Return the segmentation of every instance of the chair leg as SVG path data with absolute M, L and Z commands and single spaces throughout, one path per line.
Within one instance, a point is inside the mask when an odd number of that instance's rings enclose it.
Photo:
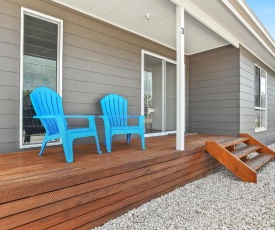
M 111 153 L 109 152 L 111 152 L 112 142 L 112 135 L 107 136 L 106 134 L 106 148 L 107 152 Z
M 145 150 L 145 139 L 144 134 L 141 134 L 140 137 L 141 139 L 142 149 Z
M 68 138 L 62 138 L 63 148 L 66 160 L 68 163 L 72 163 L 74 161 L 73 150 L 73 140 L 69 140 L 71 139 L 67 137 Z
M 41 156 L 42 156 L 45 148 L 48 141 L 47 137 L 44 137 L 43 143 L 42 144 L 41 149 L 38 155 Z
M 64 144 L 63 147 L 66 160 L 68 163 L 72 163 L 74 161 L 73 156 L 73 145 Z
M 95 135 L 95 139 L 97 150 L 97 151 L 100 155 L 102 152 L 100 149 L 100 147 L 98 137 L 99 136 Z
M 130 144 L 131 134 L 127 134 L 127 144 Z

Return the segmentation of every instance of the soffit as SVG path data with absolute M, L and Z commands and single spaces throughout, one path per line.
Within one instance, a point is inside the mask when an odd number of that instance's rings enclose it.
M 176 49 L 176 6 L 169 0 L 80 0 L 52 0 L 56 2 L 81 12 L 122 28 L 150 39 L 173 49 Z M 186 54 L 191 54 L 200 52 L 223 46 L 230 44 L 229 43 L 193 17 L 186 13 L 185 18 L 185 50 Z M 147 14 L 150 14 L 149 21 L 146 16 Z

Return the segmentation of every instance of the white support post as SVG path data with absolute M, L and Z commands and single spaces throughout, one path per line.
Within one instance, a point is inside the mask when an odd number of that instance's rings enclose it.
M 185 140 L 184 141 L 185 125 L 185 112 L 186 110 L 185 105 L 186 107 L 185 96 L 186 92 L 185 87 L 185 58 L 184 35 L 185 32 L 184 27 L 184 7 L 181 5 L 177 5 L 176 18 L 176 22 L 177 29 L 176 27 L 177 51 L 177 122 L 176 149 L 179 150 L 184 150 L 184 146 Z

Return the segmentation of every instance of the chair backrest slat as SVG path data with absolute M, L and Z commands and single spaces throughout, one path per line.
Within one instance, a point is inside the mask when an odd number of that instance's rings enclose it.
M 127 109 L 128 103 L 126 99 L 125 99 L 121 96 L 117 94 L 110 94 L 106 96 L 105 96 L 100 102 L 102 110 L 104 115 L 109 117 L 110 125 L 113 126 L 126 126 L 127 124 L 127 120 L 126 116 L 128 115 L 127 113 L 128 107 Z
M 38 116 L 49 115 L 61 115 L 63 118 L 64 123 L 65 127 L 67 127 L 67 123 L 64 117 L 64 114 L 62 104 L 62 99 L 57 93 L 50 89 L 42 86 L 34 90 L 30 95 L 33 106 L 35 111 Z M 41 119 L 41 121 L 46 130 L 50 135 L 54 134 L 59 133 L 59 130 L 58 125 L 56 119 Z

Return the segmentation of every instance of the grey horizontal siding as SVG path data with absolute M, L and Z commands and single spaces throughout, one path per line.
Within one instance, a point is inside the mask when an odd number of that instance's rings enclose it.
M 35 2 L 27 0 L 1 0 L 0 6 L 0 107 L 5 109 L 0 109 L 0 135 L 7 131 L 6 137 L 0 140 L 0 152 L 14 151 L 19 149 L 19 113 L 20 97 L 19 93 L 20 79 L 20 40 L 21 6 L 58 18 L 63 20 L 64 25 L 63 36 L 63 65 L 62 88 L 64 111 L 69 114 L 93 114 L 97 115 L 102 113 L 99 103 L 100 99 L 107 94 L 112 93 L 117 93 L 126 97 L 129 103 L 129 114 L 140 114 L 141 108 L 141 50 L 144 49 L 167 57 L 172 59 L 176 59 L 176 52 L 171 49 L 93 18 L 62 6 L 49 0 L 36 0 Z M 88 123 L 84 120 L 75 121 L 69 120 L 70 127 L 84 126 Z M 98 131 L 100 135 L 100 140 L 103 141 L 103 124 L 101 119 L 97 119 Z M 81 143 L 93 140 L 93 138 L 88 138 L 77 142 Z
M 6 14 L 12 16 L 16 15 L 17 14 L 18 6 L 17 4 L 14 4 L 6 0 L 2 0 L 1 2 L 0 0 L 0 14 Z
M 18 149 L 19 143 L 19 141 L 15 141 L 13 142 L 4 142 L 6 143 L 1 142 L 0 145 L 1 153 L 14 152 L 21 151 Z M 39 150 L 38 151 L 39 153 Z
M 10 28 L 4 28 L 0 26 L 0 34 L 1 34 L 0 38 L 0 42 L 3 42 L 9 44 L 17 45 L 19 48 L 20 40 L 20 35 L 19 31 L 15 31 Z
M 210 126 L 212 127 L 208 129 L 198 128 L 192 128 L 192 132 L 195 133 L 208 134 L 210 133 L 216 135 L 221 135 L 222 132 L 224 134 L 222 135 L 236 136 L 236 131 L 234 130 L 226 130 L 226 131 L 225 133 L 224 129 L 215 129 L 215 127 L 214 126 Z
M 224 115 L 236 115 L 236 111 L 234 109 L 230 108 L 228 108 L 220 106 L 221 107 L 211 108 L 206 107 L 204 108 L 190 108 L 190 116 L 194 116 L 192 115 L 197 114 L 205 116 L 211 116 L 218 117 Z M 218 116 L 214 115 L 217 114 L 218 114 Z M 192 120 L 192 117 L 189 118 Z M 226 120 L 225 121 L 226 123 Z
M 8 15 L 5 13 L 1 13 L 0 16 L 0 27 L 6 29 L 8 29 L 12 31 L 20 31 L 20 19 L 17 17 L 12 16 Z
M 5 115 L 7 114 L 1 114 L 0 117 L 0 129 L 11 129 L 9 128 L 15 129 L 19 129 L 19 125 L 18 120 L 19 122 L 19 114 L 11 114 L 8 116 Z M 18 122 L 13 122 L 16 121 Z
M 89 92 L 92 94 L 102 94 L 115 93 L 127 96 L 133 96 L 135 95 L 140 96 L 140 88 L 128 87 L 127 88 L 123 86 L 114 86 L 106 84 L 105 86 L 104 84 L 96 85 L 98 84 L 86 82 L 81 82 L 73 80 L 68 80 L 62 85 L 69 91 L 83 92 L 87 93 Z M 66 98 L 64 98 L 64 101 L 66 101 Z M 77 87 L 75 86 L 76 84 L 77 86 Z M 112 89 L 109 88 L 112 87 Z
M 83 38 L 89 41 L 92 41 L 105 46 L 105 49 L 108 48 L 112 47 L 120 49 L 124 51 L 133 52 L 131 53 L 139 54 L 140 47 L 136 44 L 134 43 L 130 43 L 126 40 L 120 38 L 114 37 L 113 37 L 107 33 L 103 33 L 99 30 L 95 30 L 98 28 L 87 28 L 85 24 L 85 26 L 81 26 L 80 24 L 76 24 L 73 22 L 67 21 L 67 22 L 64 26 L 64 32 L 73 35 L 79 39 L 80 37 L 81 41 Z
M 16 12 L 20 11 L 20 7 L 7 1 L 1 1 L 0 4 L 0 75 L 0 137 L 0 152 L 13 151 L 18 150 L 19 142 L 19 72 L 19 56 L 20 48 L 19 44 L 20 40 L 20 19 L 15 16 Z
M 237 68 L 233 69 L 217 71 L 209 73 L 205 73 L 197 74 L 195 78 L 190 79 L 190 83 L 193 82 L 207 82 L 209 80 L 222 79 L 220 78 L 234 77 L 239 74 L 239 68 L 235 67 Z
M 94 62 L 89 60 L 81 59 L 74 57 L 63 56 L 65 57 L 63 59 L 64 63 L 64 67 L 75 69 L 86 70 L 84 71 L 90 72 L 94 72 L 99 73 L 116 76 L 123 77 L 130 77 L 136 79 L 140 78 L 140 71 L 130 69 L 121 67 L 111 66 L 107 64 L 103 63 Z
M 96 82 L 100 84 L 117 85 L 125 86 L 129 86 L 129 84 L 135 82 L 132 87 L 138 87 L 141 83 L 140 84 L 140 79 L 135 78 L 134 79 L 132 75 L 119 76 L 112 73 L 106 73 L 106 70 L 105 72 L 100 70 L 100 72 L 95 72 L 95 70 L 80 69 L 68 67 L 63 67 L 63 75 L 64 75 L 63 79 L 74 80 L 83 81 Z M 77 78 L 75 77 L 78 76 Z
M 20 65 L 19 59 L 11 58 L 3 56 L 0 56 L 0 71 L 10 72 L 19 73 L 19 69 Z
M 238 60 L 233 60 L 235 61 L 230 61 L 221 63 L 217 63 L 212 65 L 206 65 L 208 66 L 198 68 L 190 69 L 190 75 L 197 75 L 205 73 L 211 73 L 219 71 L 229 70 L 237 67 L 239 62 Z M 195 63 L 194 64 L 195 66 Z
M 129 69 L 131 70 L 140 71 L 140 62 L 135 62 L 129 59 L 123 59 L 119 57 L 115 56 L 111 56 L 110 54 L 104 54 L 83 48 L 76 47 L 74 46 L 70 46 L 65 44 L 63 48 L 64 48 L 64 53 L 63 51 L 64 56 L 66 56 L 80 59 L 81 60 L 86 60 L 92 62 L 104 64 L 110 66 Z
M 214 59 L 214 62 L 218 62 L 216 61 L 220 59 L 216 57 L 224 57 L 228 56 L 229 58 L 229 60 L 235 60 L 234 58 L 232 59 L 236 54 L 236 50 L 232 49 L 232 47 L 230 46 L 225 46 L 223 47 L 200 53 L 197 55 L 192 55 L 192 61 L 193 63 L 198 62 L 208 61 L 209 60 Z M 217 50 L 223 50 L 223 52 L 220 52 L 217 56 Z M 231 57 L 231 58 L 229 57 L 230 55 Z
M 14 101 L 18 100 L 19 96 L 19 94 L 18 87 L 4 85 L 0 85 L 0 100 L 16 100 Z M 1 115 L 1 111 L 0 113 Z
M 217 81 L 217 79 L 213 79 L 205 80 L 198 81 L 193 83 L 194 82 L 190 82 L 190 85 L 193 89 L 211 87 L 219 87 L 228 85 L 237 84 L 239 83 L 239 80 L 235 77 L 237 76 L 227 76 L 229 77 L 222 78 Z
M 77 34 L 72 34 L 68 32 L 65 32 L 66 36 L 64 38 L 64 44 L 75 47 L 77 47 L 92 51 L 98 53 L 105 54 L 111 56 L 118 57 L 122 59 L 126 57 L 130 58 L 131 61 L 139 63 L 141 62 L 140 56 L 139 52 L 135 53 L 134 54 L 133 49 L 126 50 L 124 46 L 116 47 L 112 46 L 114 45 L 109 45 L 105 43 L 104 44 L 102 40 L 92 40 L 93 37 L 90 36 L 90 37 L 85 34 L 85 37 L 81 37 Z M 75 44 L 75 40 L 79 40 L 79 43 Z M 128 60 L 130 59 L 126 59 L 124 60 Z
M 0 47 L 1 53 L 4 57 L 9 58 L 13 58 L 18 59 L 18 54 L 20 51 L 20 47 L 17 45 L 12 44 L 4 42 L 0 42 Z
M 190 87 L 189 104 L 190 108 L 189 113 L 189 132 L 205 133 L 229 135 L 237 135 L 239 128 L 239 50 L 231 46 L 224 47 L 205 52 L 190 56 Z
M 228 123 L 234 123 L 240 117 L 237 115 L 230 114 L 232 115 L 224 114 L 217 116 L 219 117 L 211 116 L 205 116 L 205 114 L 200 114 L 198 115 L 193 115 L 192 117 L 192 121 L 194 122 L 198 122 L 213 123 L 217 122 L 218 123 L 223 123 L 225 119 Z
M 6 115 L 6 117 L 7 117 L 11 115 L 18 115 L 19 113 L 19 99 L 17 100 L 8 100 L 4 99 L 6 100 L 0 100 L 0 104 L 1 110 L 0 108 L 1 113 L 0 114 L 2 115 Z M 19 120 L 14 120 L 15 124 L 19 124 Z M 3 118 L 4 120 L 4 117 Z
M 225 124 L 224 119 L 221 119 L 221 122 L 216 121 L 210 122 L 208 122 L 204 120 L 200 122 L 190 122 L 190 126 L 193 127 L 195 126 L 197 130 L 198 129 L 205 129 L 212 130 L 210 129 L 220 130 L 221 132 L 225 132 L 224 128 L 225 126 Z M 236 122 L 235 121 L 231 122 L 227 121 L 226 124 L 228 126 L 226 132 L 229 131 L 235 131 L 239 129 L 239 124 Z
M 275 143 L 275 73 L 268 67 L 248 51 L 243 47 L 241 47 L 240 52 L 240 132 L 248 133 L 258 139 L 262 142 L 266 144 Z M 255 123 L 254 112 L 255 114 L 254 93 L 254 75 L 255 63 L 262 68 L 267 72 L 267 131 L 255 132 L 254 121 Z
M 218 93 L 199 94 L 193 95 L 190 101 L 195 102 L 213 101 L 217 101 L 232 100 L 238 100 L 239 98 L 238 92 L 238 91 L 234 92 Z
M 19 138 L 19 132 L 17 127 L 15 128 L 2 128 L 0 129 L 1 143 L 11 143 L 18 142 Z

